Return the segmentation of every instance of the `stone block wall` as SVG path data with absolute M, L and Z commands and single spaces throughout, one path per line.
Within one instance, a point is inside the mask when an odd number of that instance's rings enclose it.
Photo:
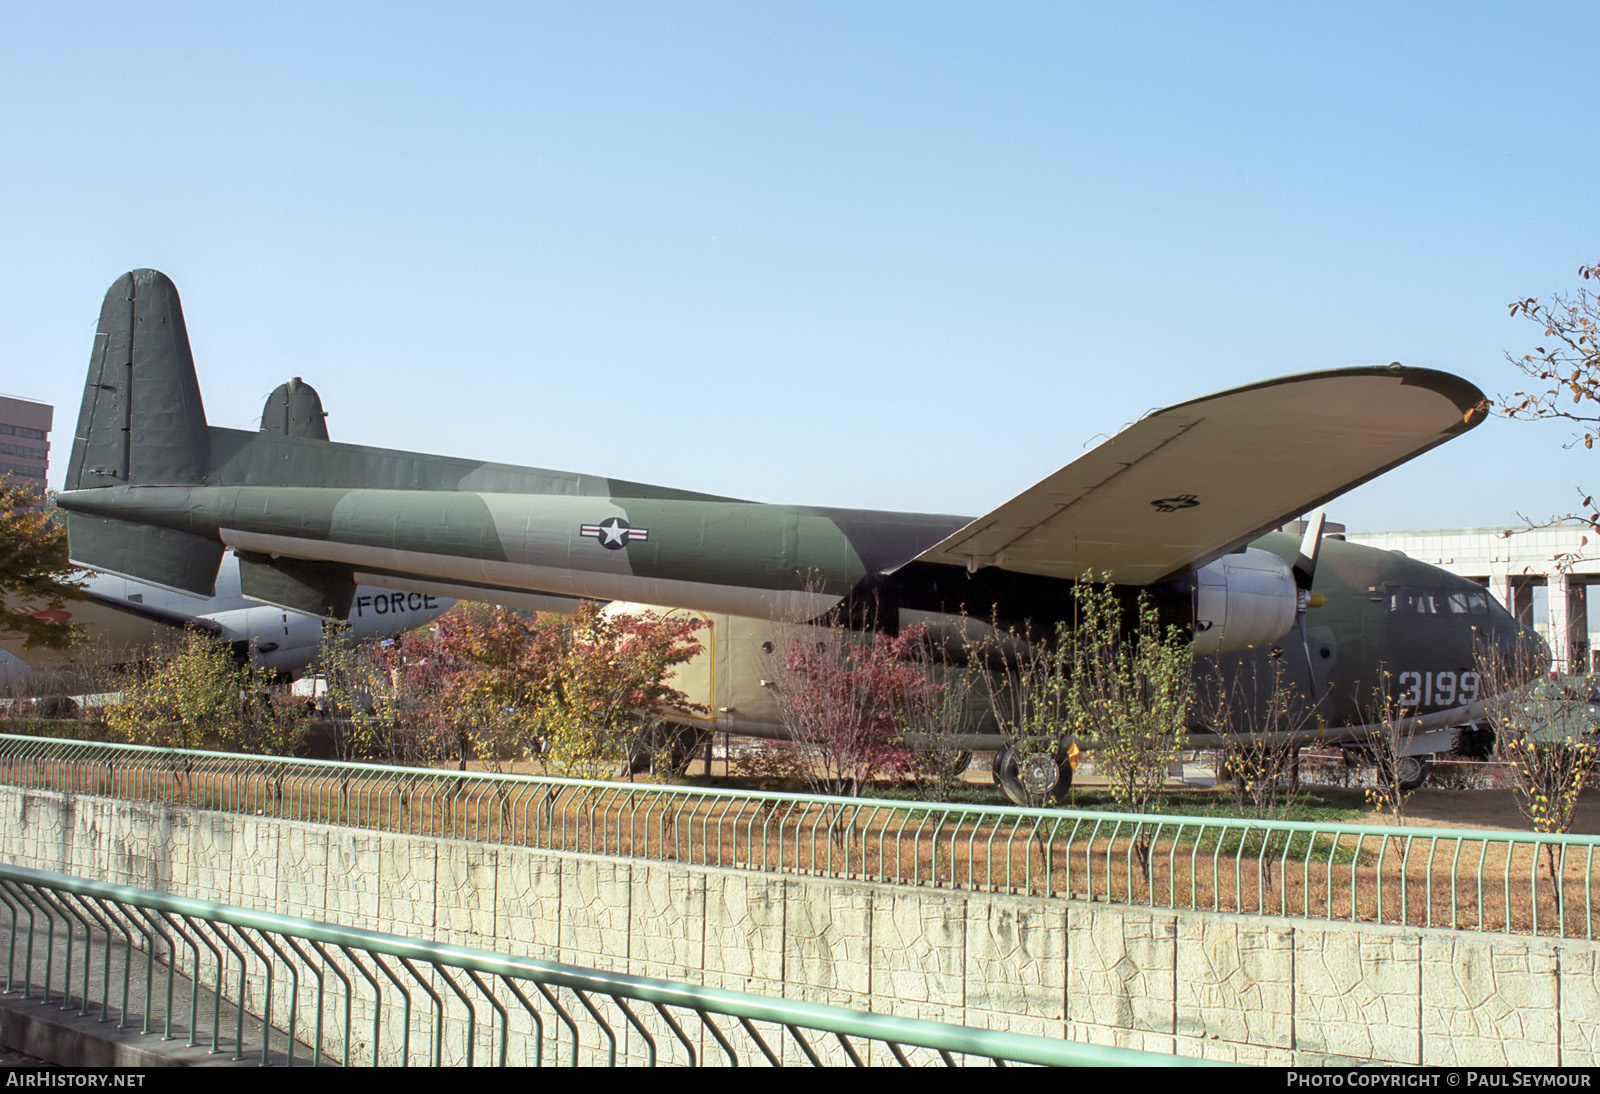
M 1181 911 L 903 887 L 541 851 L 0 787 L 0 857 L 15 864 L 344 925 L 621 972 L 968 1025 L 1244 1063 L 1594 1066 L 1600 1059 L 1600 946 L 1592 942 Z

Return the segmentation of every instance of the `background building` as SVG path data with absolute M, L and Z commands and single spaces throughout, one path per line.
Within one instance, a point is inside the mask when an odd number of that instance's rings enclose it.
M 10 474 L 13 480 L 34 482 L 42 494 L 45 489 L 49 457 L 49 435 L 52 429 L 53 407 L 47 404 L 0 394 L 0 474 Z

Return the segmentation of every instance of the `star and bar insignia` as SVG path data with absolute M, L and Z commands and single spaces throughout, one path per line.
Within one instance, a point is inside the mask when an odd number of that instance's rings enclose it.
M 609 550 L 619 550 L 624 548 L 631 542 L 648 540 L 649 529 L 631 526 L 627 521 L 617 517 L 610 517 L 597 524 L 580 525 L 580 536 L 598 539 L 601 545 Z

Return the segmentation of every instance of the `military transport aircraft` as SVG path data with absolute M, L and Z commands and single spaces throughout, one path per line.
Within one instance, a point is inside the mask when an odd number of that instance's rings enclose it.
M 83 565 L 209 596 L 224 548 L 237 551 L 244 596 L 320 616 L 347 612 L 359 583 L 504 603 L 547 596 L 632 601 L 763 619 L 842 620 L 893 630 L 907 620 L 964 615 L 1044 631 L 1070 614 L 1072 582 L 1089 574 L 1139 590 L 1192 628 L 1197 654 L 1296 657 L 1334 732 L 1364 733 L 1357 703 L 1386 679 L 1423 729 L 1468 721 L 1485 699 L 1473 662 L 1474 638 L 1510 645 L 1524 630 L 1476 584 L 1391 553 L 1262 534 L 1479 424 L 1487 410 L 1480 390 L 1448 373 L 1390 365 L 1321 372 L 1270 380 L 1156 411 L 981 518 L 768 504 L 571 473 L 336 443 L 326 439 L 319 396 L 298 380 L 280 387 L 258 433 L 207 425 L 177 290 L 162 273 L 140 269 L 115 281 L 102 308 L 66 483 L 57 503 L 66 511 L 72 558 Z

